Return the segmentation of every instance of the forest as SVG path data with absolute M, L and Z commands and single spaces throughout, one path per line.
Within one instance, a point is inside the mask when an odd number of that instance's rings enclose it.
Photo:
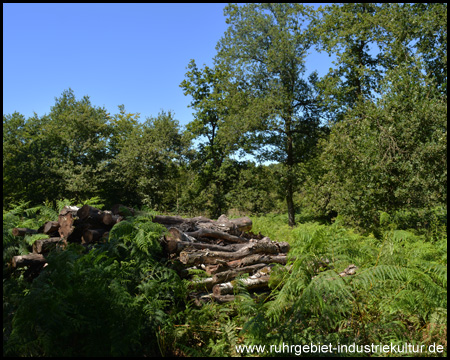
M 3 115 L 3 356 L 298 356 L 298 346 L 328 344 L 371 350 L 315 353 L 304 351 L 300 356 L 447 356 L 447 3 L 360 3 L 328 4 L 315 10 L 304 3 L 254 3 L 226 5 L 224 12 L 228 29 L 218 41 L 213 66 L 199 67 L 192 58 L 180 87 L 191 100 L 194 120 L 182 127 L 172 111 L 166 110 L 144 119 L 119 104 L 116 115 L 91 103 L 88 94 L 79 99 L 70 87 L 58 96 L 47 114 L 27 118 L 18 112 Z M 247 217 L 251 220 L 251 239 L 266 238 L 289 247 L 284 265 L 272 263 L 267 289 L 257 292 L 245 286 L 249 273 L 238 275 L 229 301 L 194 302 L 189 295 L 193 286 L 177 267 L 180 260 L 170 257 L 163 242 L 175 233 L 156 221 L 156 217 L 209 218 L 214 225 Z M 68 240 L 45 255 L 45 265 L 35 273 L 31 265 L 19 267 L 11 260 L 32 253 L 39 242 L 51 236 L 36 230 L 18 234 L 17 229 L 40 229 L 70 206 L 107 212 L 118 203 L 128 207 L 102 238 L 88 246 Z M 310 51 L 337 55 L 333 66 L 323 78 L 306 68 L 305 59 Z M 185 269 L 200 286 L 209 275 L 201 267 Z M 356 270 L 342 277 L 351 266 Z

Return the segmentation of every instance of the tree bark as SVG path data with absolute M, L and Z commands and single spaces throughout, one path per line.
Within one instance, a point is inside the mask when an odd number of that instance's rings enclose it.
M 256 264 L 244 267 L 234 269 L 217 273 L 212 277 L 213 280 L 213 284 L 216 284 L 230 281 L 242 274 L 248 273 L 251 274 L 258 270 L 267 266 L 267 264 L 262 263 L 264 264 Z
M 196 251 L 190 252 L 182 251 L 179 257 L 181 262 L 186 265 L 211 264 L 218 264 L 233 260 L 237 260 L 253 254 L 258 254 L 262 253 L 267 254 L 273 254 L 284 253 L 289 250 L 289 244 L 285 242 L 258 241 L 258 242 L 249 243 L 248 245 L 243 247 L 237 251 L 232 253 L 223 251 Z
M 109 231 L 105 229 L 88 229 L 84 230 L 83 235 L 81 239 L 81 243 L 84 244 L 95 242 L 102 240 L 103 235 Z
M 189 236 L 193 237 L 197 239 L 202 238 L 212 238 L 224 240 L 234 243 L 248 243 L 248 239 L 229 234 L 225 232 L 209 229 L 204 228 L 200 228 L 200 229 L 194 232 L 191 232 L 185 233 Z
M 236 267 L 244 267 L 249 266 L 254 264 L 263 263 L 267 264 L 276 263 L 280 264 L 285 265 L 287 261 L 287 255 L 285 254 L 272 255 L 264 254 L 254 254 L 237 260 L 233 260 L 226 263 L 227 266 L 231 268 Z
M 46 222 L 43 227 L 43 233 L 46 234 L 52 234 L 58 231 L 60 224 L 57 222 L 59 221 L 48 221 L 50 222 Z
M 268 275 L 257 277 L 251 277 L 244 279 L 240 280 L 247 290 L 257 290 L 267 288 L 270 276 Z M 234 288 L 236 284 L 236 279 L 231 282 L 217 284 L 213 286 L 213 292 L 214 296 L 219 296 L 232 293 Z
M 19 236 L 23 237 L 27 234 L 37 234 L 38 232 L 38 230 L 31 229 L 27 228 L 13 228 L 12 231 L 12 235 L 15 236 Z
M 12 266 L 13 268 L 17 268 L 27 266 L 38 266 L 46 264 L 46 260 L 42 254 L 35 254 L 34 253 L 30 254 L 17 256 L 12 257 Z
M 37 240 L 33 243 L 33 253 L 41 254 L 45 254 L 54 249 L 57 248 L 60 243 L 61 243 L 61 248 L 63 248 L 62 238 L 58 237 L 54 237 L 52 238 Z
M 61 237 L 65 239 L 67 242 L 68 236 L 72 233 L 74 229 L 73 222 L 74 222 L 73 213 L 69 211 L 65 212 L 61 212 L 59 215 L 58 220 L 59 226 L 58 231 Z
M 163 243 L 165 250 L 170 254 L 178 254 L 182 251 L 189 248 L 200 250 L 207 249 L 207 250 L 218 251 L 234 252 L 246 245 L 244 244 L 234 244 L 226 246 L 211 244 L 200 242 L 195 242 L 179 241 L 170 239 L 166 239 Z

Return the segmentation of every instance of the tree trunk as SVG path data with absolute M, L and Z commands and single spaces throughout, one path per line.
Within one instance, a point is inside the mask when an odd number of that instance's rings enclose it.
M 206 237 L 213 238 L 223 240 L 234 243 L 248 243 L 249 239 L 243 238 L 236 236 L 220 231 L 213 230 L 211 229 L 202 228 L 194 232 L 191 232 L 185 233 L 189 236 L 193 237 L 197 239 L 202 238 L 208 238 Z
M 81 243 L 84 244 L 95 242 L 102 240 L 103 235 L 109 231 L 105 229 L 88 229 L 84 230 L 83 235 L 81 239 Z
M 38 266 L 46 264 L 46 260 L 42 254 L 35 254 L 34 253 L 30 254 L 17 256 L 12 257 L 12 267 L 15 268 L 27 266 Z
M 257 277 L 251 277 L 240 280 L 243 286 L 248 290 L 257 290 L 267 288 L 270 276 L 268 275 Z M 236 284 L 236 280 L 225 283 L 217 284 L 213 286 L 213 292 L 214 296 L 219 296 L 232 293 L 234 288 Z
M 43 227 L 43 233 L 46 234 L 52 234 L 58 231 L 60 224 L 57 222 L 59 221 L 48 221 L 50 222 L 46 222 Z
M 201 242 L 197 242 L 179 241 L 170 239 L 164 241 L 164 247 L 169 254 L 178 254 L 185 249 L 190 248 L 200 250 L 206 249 L 214 251 L 221 251 L 234 252 L 245 246 L 245 244 L 234 244 L 226 246 L 211 244 Z
M 12 235 L 15 236 L 19 236 L 23 237 L 27 234 L 37 234 L 38 232 L 37 230 L 26 228 L 13 228 L 12 231 Z
M 295 224 L 295 212 L 293 200 L 293 184 L 294 180 L 293 175 L 294 158 L 293 147 L 293 136 L 291 127 L 292 115 L 292 111 L 289 111 L 289 117 L 285 119 L 285 128 L 287 139 L 287 163 L 286 161 L 287 169 L 286 167 L 287 172 L 286 181 L 287 179 L 286 190 L 286 198 L 288 213 L 288 222 L 290 227 L 293 227 Z
M 253 254 L 273 254 L 284 253 L 289 250 L 289 244 L 285 242 L 258 241 L 259 242 L 252 242 L 235 252 L 215 251 L 196 251 L 190 252 L 182 251 L 179 257 L 181 262 L 186 265 L 211 264 L 218 264 L 233 260 L 237 260 Z
M 224 282 L 227 282 L 232 280 L 238 276 L 247 273 L 252 274 L 256 271 L 267 266 L 267 264 L 254 264 L 254 265 L 243 267 L 217 273 L 213 276 L 213 283 L 216 284 Z
M 54 249 L 57 248 L 60 243 L 61 243 L 61 248 L 63 248 L 62 238 L 58 237 L 54 237 L 52 238 L 37 240 L 33 243 L 33 253 L 41 254 L 45 254 Z
M 227 266 L 231 268 L 236 267 L 244 267 L 260 263 L 270 264 L 275 263 L 285 265 L 287 261 L 287 255 L 285 254 L 272 255 L 262 254 L 254 254 L 237 260 L 233 260 L 226 263 Z

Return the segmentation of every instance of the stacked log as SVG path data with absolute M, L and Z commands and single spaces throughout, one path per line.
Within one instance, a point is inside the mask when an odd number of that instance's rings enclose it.
M 106 241 L 107 235 L 112 226 L 123 219 L 120 213 L 134 214 L 134 210 L 120 205 L 115 205 L 111 211 L 102 211 L 88 205 L 85 205 L 80 208 L 75 206 L 65 206 L 60 212 L 56 221 L 51 221 L 44 223 L 39 229 L 15 228 L 11 231 L 14 236 L 21 236 L 37 234 L 46 234 L 50 238 L 37 240 L 32 244 L 32 253 L 26 255 L 14 256 L 11 262 L 12 269 L 20 268 L 27 266 L 31 279 L 38 275 L 40 270 L 46 265 L 46 257 L 49 252 L 56 249 L 64 249 L 69 242 L 79 243 L 87 247 L 96 242 Z
M 191 218 L 158 215 L 153 217 L 152 221 L 164 225 L 167 229 L 166 234 L 160 239 L 169 260 L 178 265 L 179 276 L 189 279 L 192 291 L 190 295 L 198 305 L 206 301 L 228 302 L 233 300 L 238 283 L 250 291 L 267 291 L 271 268 L 276 264 L 286 264 L 289 245 L 285 242 L 276 242 L 260 234 L 251 233 L 252 221 L 247 217 L 228 219 L 224 214 L 215 221 L 202 216 Z M 31 254 L 13 257 L 11 264 L 13 269 L 27 266 L 34 278 L 46 264 L 46 255 L 56 249 L 63 250 L 70 243 L 78 243 L 89 249 L 94 243 L 106 241 L 109 230 L 125 216 L 134 214 L 134 210 L 122 205 L 114 205 L 110 211 L 97 209 L 86 204 L 80 208 L 73 206 L 65 206 L 59 214 L 57 221 L 51 221 L 44 224 L 38 229 L 14 228 L 12 233 L 16 236 L 40 233 L 48 235 L 47 239 L 35 240 Z M 206 278 L 197 278 L 192 274 L 200 271 L 206 274 Z
M 251 233 L 252 221 L 247 217 L 236 219 L 229 219 L 224 214 L 216 221 L 202 217 L 184 219 L 179 217 L 157 216 L 152 220 L 166 226 L 168 230 L 162 241 L 163 246 L 169 258 L 181 264 L 180 275 L 185 278 L 190 278 L 192 287 L 191 298 L 198 304 L 208 301 L 227 302 L 236 299 L 233 294 L 236 290 L 238 283 L 249 291 L 267 291 L 271 270 L 275 264 L 286 264 L 289 247 L 288 242 L 276 242 L 267 237 Z M 197 272 L 202 269 L 208 277 L 197 279 L 192 274 Z

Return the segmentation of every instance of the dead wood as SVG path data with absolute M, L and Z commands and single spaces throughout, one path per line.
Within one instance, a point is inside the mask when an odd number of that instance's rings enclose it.
M 206 238 L 212 238 L 219 239 L 234 243 L 246 243 L 249 241 L 248 239 L 233 235 L 231 235 L 225 232 L 211 229 L 204 228 L 200 228 L 200 229 L 194 232 L 190 232 L 186 233 L 188 235 L 197 239 Z
M 12 231 L 12 235 L 14 236 L 18 236 L 23 237 L 28 234 L 37 234 L 38 232 L 38 230 L 31 229 L 27 228 L 13 228 Z
M 45 234 L 52 234 L 58 231 L 60 224 L 57 222 L 59 221 L 49 221 L 44 224 L 42 231 Z
M 179 258 L 182 263 L 186 265 L 211 264 L 218 264 L 240 259 L 253 254 L 273 254 L 284 253 L 289 250 L 289 244 L 286 242 L 280 242 L 264 241 L 250 242 L 245 246 L 235 252 L 215 251 L 201 251 L 197 250 L 192 252 L 182 251 Z
M 264 289 L 268 287 L 269 280 L 270 276 L 268 275 L 257 277 L 251 277 L 239 280 L 241 283 L 248 291 Z M 232 293 L 236 285 L 237 280 L 233 280 L 233 281 L 225 283 L 217 284 L 213 286 L 213 292 L 214 296 L 218 296 Z
M 45 258 L 42 254 L 38 254 L 32 253 L 31 254 L 15 256 L 12 259 L 12 263 L 11 263 L 13 268 L 17 268 L 27 266 L 39 266 L 43 265 L 47 262 Z
M 40 254 L 45 254 L 58 247 L 60 248 L 64 248 L 64 245 L 61 238 L 59 237 L 52 237 L 52 238 L 37 240 L 34 242 L 32 247 L 33 249 L 33 253 Z

